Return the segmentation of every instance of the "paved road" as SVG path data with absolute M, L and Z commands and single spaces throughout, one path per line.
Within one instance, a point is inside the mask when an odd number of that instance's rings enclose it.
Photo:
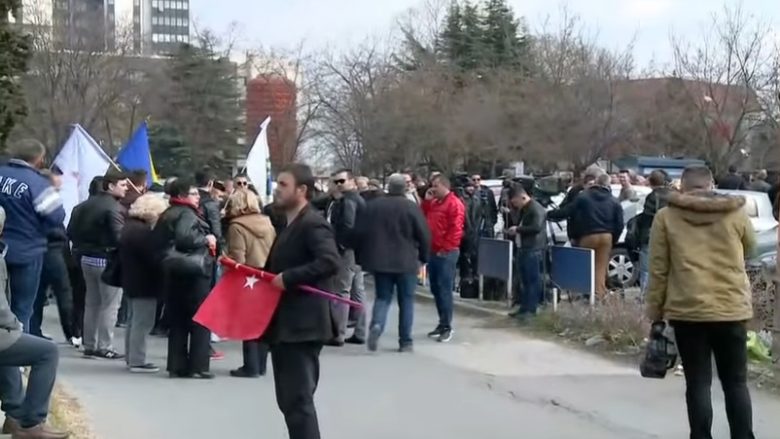
M 410 355 L 393 353 L 395 334 L 385 335 L 380 353 L 370 354 L 360 347 L 328 348 L 322 357 L 322 378 L 317 401 L 324 439 L 426 439 L 437 438 L 458 439 L 575 438 L 616 439 L 687 438 L 682 378 L 672 377 L 660 382 L 640 379 L 635 368 L 617 364 L 592 355 L 528 337 L 495 321 L 458 316 L 456 338 L 448 345 L 424 340 L 424 333 L 435 325 L 435 312 L 429 305 L 419 304 L 416 319 L 416 352 Z M 62 346 L 60 381 L 82 401 L 101 439 L 211 439 L 220 437 L 286 439 L 286 432 L 275 402 L 271 377 L 253 380 L 229 378 L 227 372 L 240 363 L 240 346 L 235 343 L 221 343 L 228 359 L 211 364 L 219 379 L 207 382 L 170 380 L 162 375 L 130 375 L 117 362 L 81 359 L 72 348 Z M 754 405 L 757 437 L 780 437 L 780 400 L 754 392 Z M 720 390 L 716 390 L 716 438 L 728 437 Z M 154 339 L 151 360 L 164 364 L 164 339 Z M 51 334 L 58 334 L 49 313 L 47 327 Z

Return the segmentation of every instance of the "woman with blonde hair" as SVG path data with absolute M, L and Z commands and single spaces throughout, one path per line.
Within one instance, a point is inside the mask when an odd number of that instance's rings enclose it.
M 226 214 L 227 230 L 226 237 L 228 257 L 239 263 L 258 268 L 264 267 L 275 237 L 275 231 L 270 219 L 261 213 L 262 207 L 258 198 L 253 192 L 244 189 L 235 191 L 229 198 L 226 207 Z M 266 370 L 267 346 L 256 340 L 243 342 L 243 348 L 244 366 L 230 372 L 231 376 L 249 378 L 265 375 Z
M 168 207 L 168 201 L 153 194 L 146 194 L 138 198 L 131 206 L 120 239 L 119 252 L 123 292 L 129 298 L 127 326 L 125 337 L 125 359 L 131 373 L 155 373 L 159 371 L 158 367 L 146 361 L 146 340 L 155 323 L 157 304 L 162 292 L 162 273 L 157 261 L 152 231 L 159 217 Z

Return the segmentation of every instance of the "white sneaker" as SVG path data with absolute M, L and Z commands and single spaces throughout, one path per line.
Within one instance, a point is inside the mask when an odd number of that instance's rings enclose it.
M 72 337 L 70 340 L 71 344 L 76 348 L 78 349 L 79 348 L 82 346 L 82 338 L 80 337 Z
M 675 369 L 674 375 L 677 376 L 684 376 L 684 371 L 683 366 L 682 364 L 678 364 Z

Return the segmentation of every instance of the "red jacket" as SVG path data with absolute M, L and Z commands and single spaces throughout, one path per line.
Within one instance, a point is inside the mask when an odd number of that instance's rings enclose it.
M 443 200 L 424 200 L 421 206 L 426 217 L 431 232 L 432 240 L 432 250 L 433 254 L 458 250 L 460 247 L 464 230 L 465 214 L 465 207 L 462 201 L 451 191 Z

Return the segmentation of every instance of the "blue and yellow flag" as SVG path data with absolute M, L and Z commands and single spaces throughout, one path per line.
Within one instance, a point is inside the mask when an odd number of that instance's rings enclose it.
M 135 132 L 124 147 L 120 151 L 117 157 L 116 161 L 125 171 L 140 170 L 145 170 L 147 173 L 147 188 L 153 183 L 158 182 L 158 178 L 153 163 L 150 151 L 148 133 L 147 123 L 143 122 Z

